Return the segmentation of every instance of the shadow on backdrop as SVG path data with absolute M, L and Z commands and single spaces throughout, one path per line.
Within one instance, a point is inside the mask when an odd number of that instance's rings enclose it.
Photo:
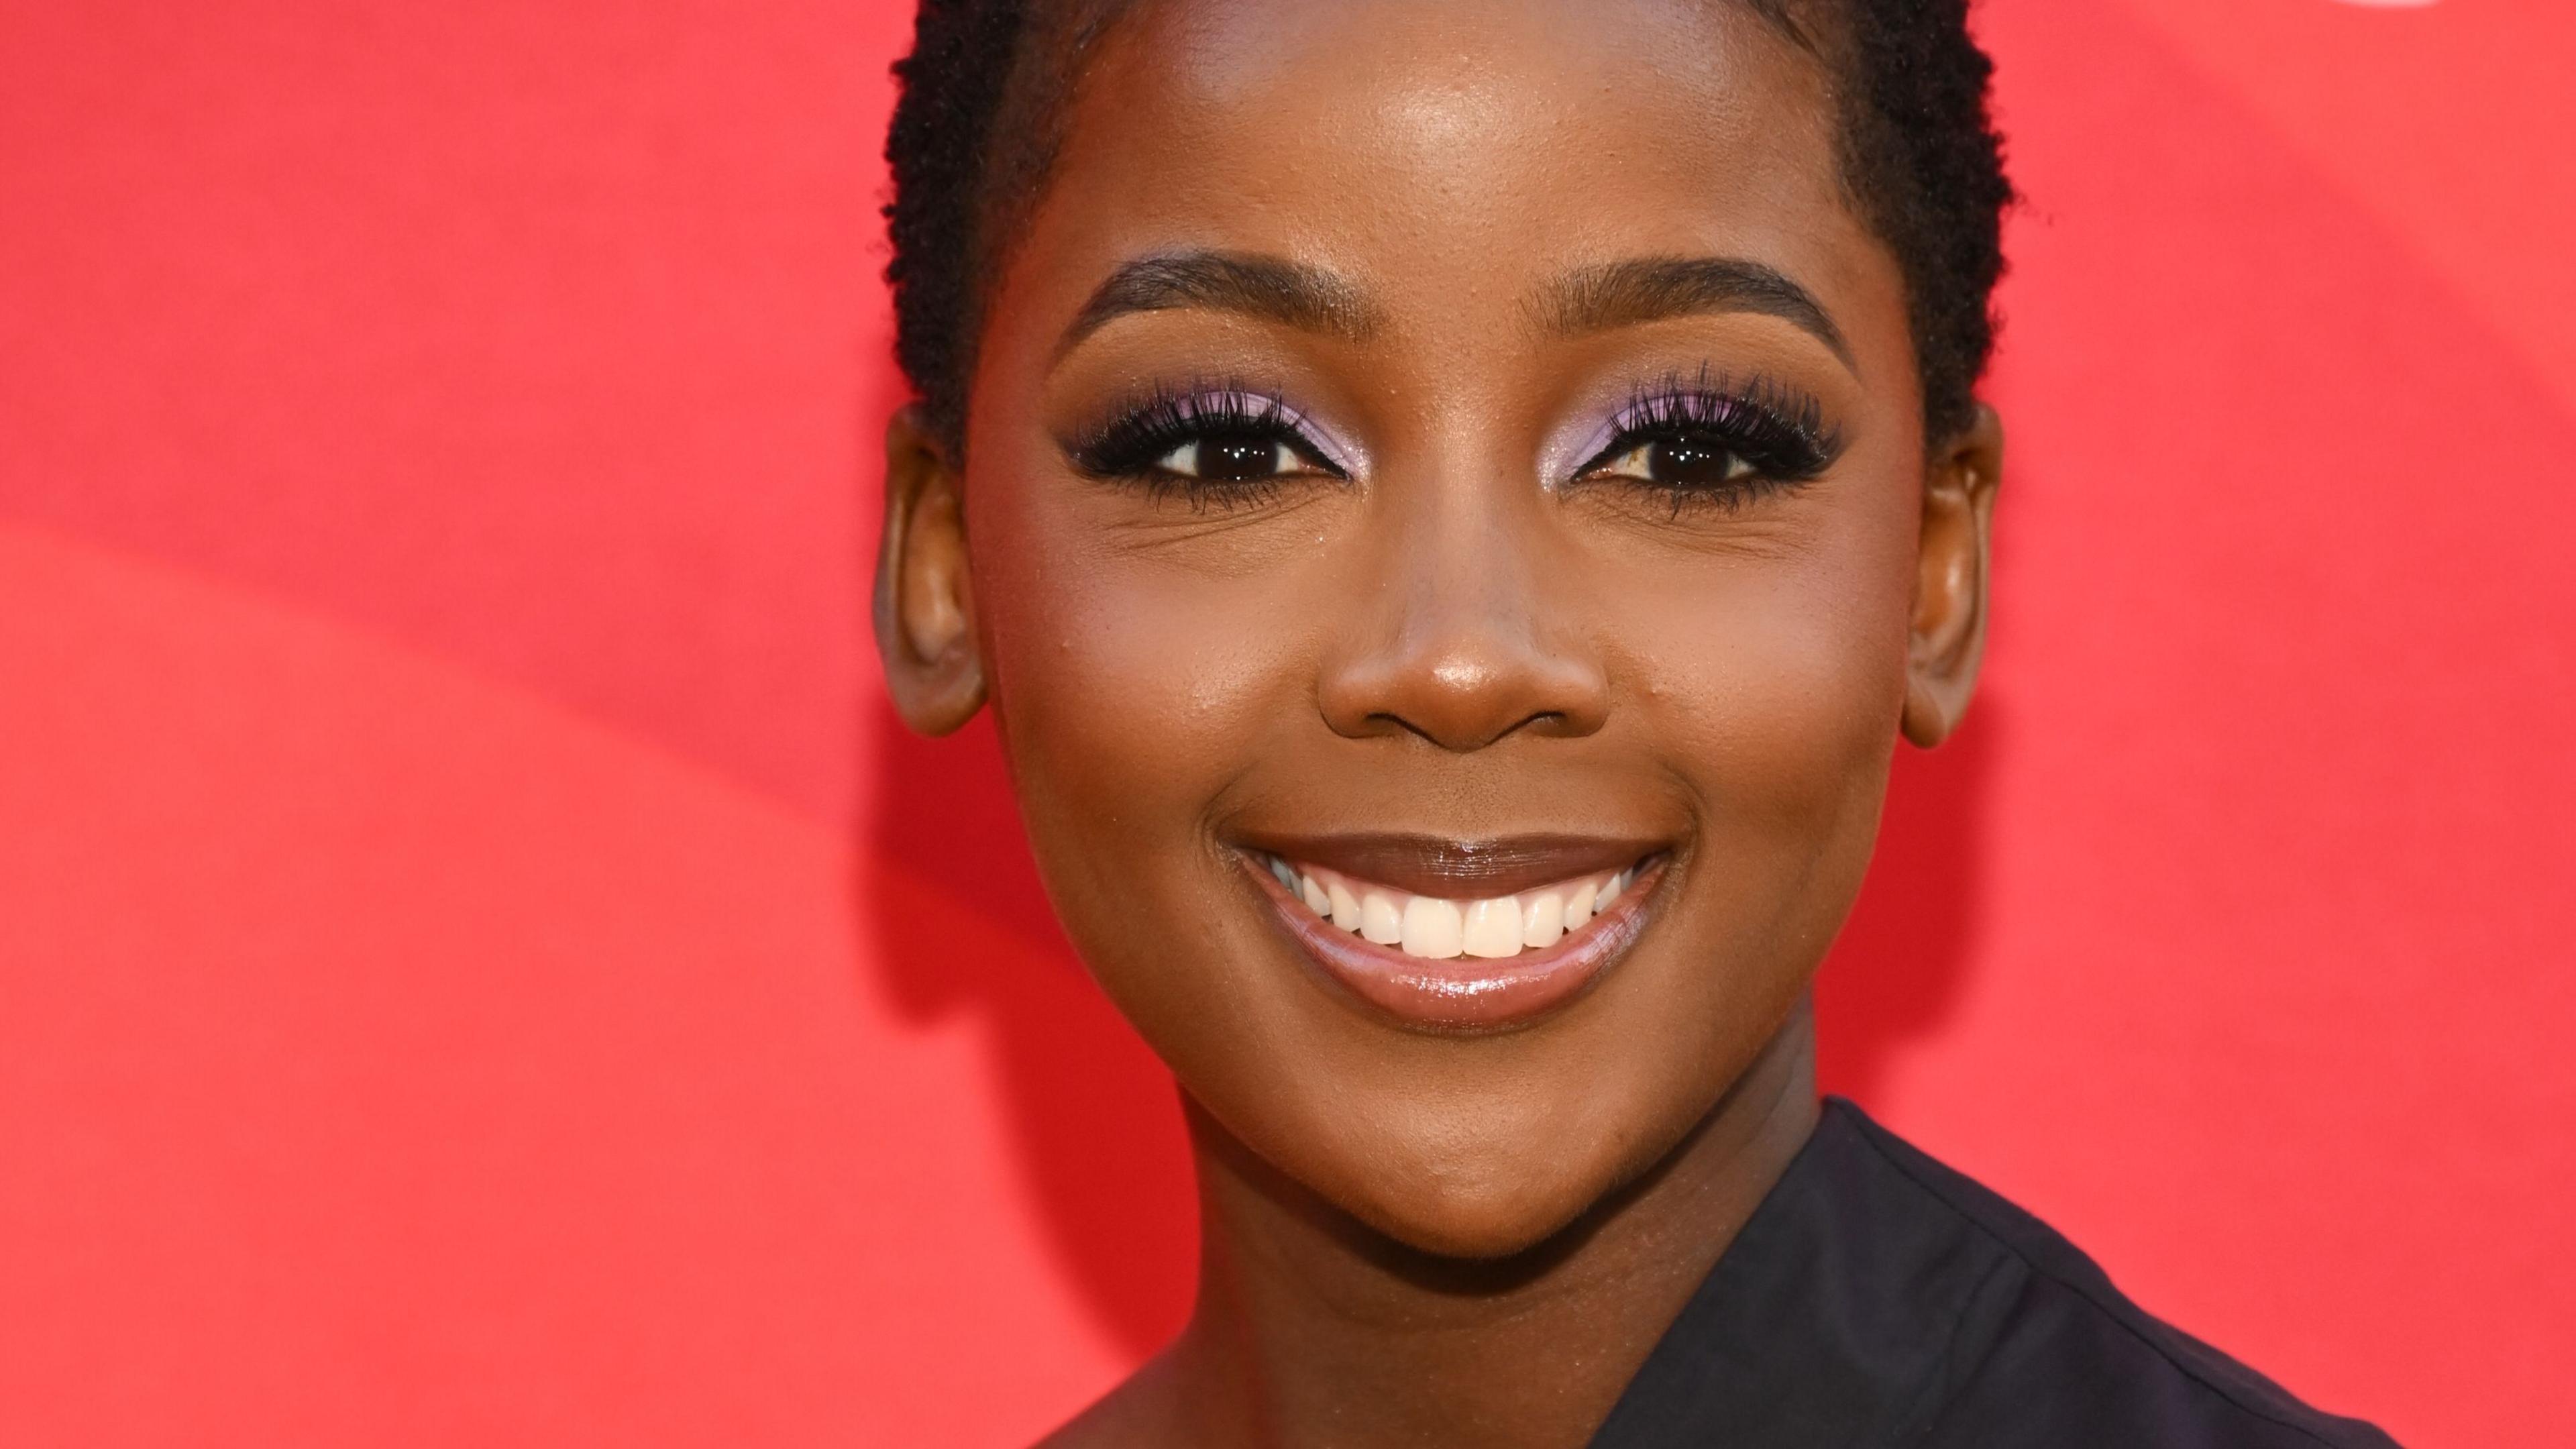
M 987 1030 L 1022 1180 L 1051 1249 L 1113 1340 L 1140 1357 L 1161 1345 L 1184 1321 L 1195 1284 L 1196 1222 L 1193 1183 L 1177 1096 L 1168 1074 L 1093 983 L 1061 934 L 1030 858 L 988 713 L 945 740 L 919 739 L 893 718 L 878 727 L 876 834 L 859 857 L 895 868 L 861 884 L 864 891 L 934 890 L 1011 941 L 1016 950 L 972 949 L 937 931 L 935 913 L 898 909 L 893 901 L 867 900 L 859 914 L 878 934 L 874 955 L 891 978 L 883 984 L 903 1019 L 925 1023 L 966 1014 Z
M 989 1030 L 1023 1179 L 1052 1249 L 1112 1338 L 1140 1357 L 1160 1345 L 1185 1319 L 1196 1273 L 1192 1177 L 1175 1092 L 1167 1074 L 1092 983 L 1062 937 L 1031 863 L 989 719 L 982 717 L 953 738 L 923 741 L 888 717 L 878 732 L 876 833 L 861 857 L 894 867 L 860 882 L 866 893 L 932 889 L 1025 949 L 978 951 L 938 932 L 933 915 L 871 898 L 860 917 L 871 923 L 888 993 L 905 1020 L 925 1023 L 967 1013 Z M 1981 873 L 1983 802 L 1999 724 L 1989 699 L 1953 741 L 1931 753 L 1900 745 L 1877 857 L 1855 913 L 1818 982 L 1822 1066 L 1826 1088 L 1868 1101 L 1905 1045 L 1935 1032 L 1956 999 L 1970 959 Z
M 1987 798 L 2008 716 L 1990 691 L 1979 700 L 1955 735 L 1935 751 L 1898 744 L 1876 853 L 1858 902 L 1816 980 L 1820 1078 L 1824 1088 L 1870 1105 L 1881 1100 L 1892 1068 L 1911 1045 L 1936 1035 L 1962 996 L 1976 947 L 1985 882 Z

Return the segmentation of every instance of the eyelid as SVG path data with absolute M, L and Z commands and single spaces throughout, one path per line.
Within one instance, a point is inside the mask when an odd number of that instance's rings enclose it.
M 1725 434 L 1755 428 L 1783 436 L 1778 440 L 1811 455 L 1797 471 L 1801 477 L 1824 471 L 1840 457 L 1845 443 L 1840 429 L 1824 422 L 1821 402 L 1807 391 L 1757 372 L 1738 379 L 1703 363 L 1694 375 L 1669 371 L 1653 382 L 1634 385 L 1627 401 L 1585 434 L 1581 443 L 1557 455 L 1573 460 L 1562 468 L 1563 479 L 1575 482 L 1632 447 L 1663 434 L 1695 426 Z M 1678 419 L 1674 413 L 1694 407 L 1738 411 L 1741 419 Z
M 1205 432 L 1189 432 L 1194 425 L 1251 425 L 1263 431 L 1275 430 L 1285 445 L 1345 480 L 1359 475 L 1359 454 L 1281 391 L 1233 380 L 1199 381 L 1178 385 L 1157 382 L 1114 403 L 1074 437 L 1059 440 L 1067 456 L 1086 471 L 1099 471 L 1083 461 L 1108 450 L 1137 443 L 1136 434 L 1159 431 L 1171 440 L 1153 455 L 1159 459 L 1173 446 Z

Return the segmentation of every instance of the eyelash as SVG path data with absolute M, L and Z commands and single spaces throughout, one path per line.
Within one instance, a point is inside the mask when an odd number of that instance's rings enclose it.
M 1640 387 L 1612 422 L 1612 438 L 1574 472 L 1575 482 L 1609 481 L 1611 477 L 1666 494 L 1676 517 L 1686 507 L 1736 508 L 1757 498 L 1811 482 L 1831 466 L 1843 450 L 1840 432 L 1823 425 L 1821 404 L 1809 394 L 1758 374 L 1738 382 L 1703 367 L 1694 378 L 1671 373 L 1653 387 Z M 1121 406 L 1065 446 L 1074 466 L 1092 477 L 1138 485 L 1151 500 L 1182 496 L 1195 508 L 1255 505 L 1273 500 L 1293 474 L 1250 480 L 1219 480 L 1177 474 L 1158 465 L 1176 449 L 1195 441 L 1234 434 L 1274 442 L 1304 464 L 1338 480 L 1349 476 L 1312 441 L 1294 409 L 1277 397 L 1232 382 L 1217 387 L 1174 390 L 1161 385 Z M 1717 484 L 1672 482 L 1599 473 L 1603 466 L 1642 447 L 1697 439 L 1709 441 L 1747 466 L 1747 476 Z
M 1216 387 L 1174 390 L 1159 386 L 1121 406 L 1066 445 L 1074 466 L 1091 477 L 1137 485 L 1154 501 L 1176 495 L 1186 498 L 1195 510 L 1213 504 L 1229 508 L 1270 501 L 1298 474 L 1251 480 L 1219 480 L 1176 474 L 1159 466 L 1160 461 L 1185 444 L 1232 434 L 1275 442 L 1301 462 L 1333 478 L 1347 480 L 1348 474 L 1325 455 L 1304 429 L 1295 410 L 1278 397 L 1231 383 Z
M 1575 471 L 1575 481 L 1608 481 L 1599 469 L 1641 447 L 1699 438 L 1710 440 L 1751 469 L 1746 478 L 1721 484 L 1660 483 L 1618 475 L 1635 486 L 1665 492 L 1676 515 L 1685 507 L 1710 506 L 1732 509 L 1763 496 L 1809 483 L 1833 465 L 1844 447 L 1839 431 L 1824 426 L 1821 404 L 1810 394 L 1760 375 L 1737 381 L 1704 368 L 1693 378 L 1671 373 L 1651 388 L 1641 387 L 1612 423 L 1613 436 Z

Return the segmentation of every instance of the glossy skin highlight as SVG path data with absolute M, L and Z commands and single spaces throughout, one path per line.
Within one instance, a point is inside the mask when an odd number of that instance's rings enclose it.
M 1199 1156 L 1206 1249 L 1200 1306 L 1180 1341 L 1058 1438 L 1060 1443 L 1579 1445 L 1814 1121 L 1807 983 L 1858 891 L 1898 736 L 1935 744 L 1966 707 L 1983 630 L 1986 538 L 2001 443 L 1990 415 L 1959 439 L 1926 440 L 1898 266 L 1844 200 L 1823 65 L 1727 4 L 1173 3 L 1124 16 L 1088 60 L 1045 191 L 989 295 L 961 455 L 904 417 L 892 429 L 878 636 L 899 707 L 933 732 L 994 707 L 1041 872 L 1082 958 L 1179 1079 Z M 1652 859 L 1622 938 L 1581 988 L 1484 1022 L 1429 1020 L 1344 988 L 1284 919 L 1261 855 L 1286 840 L 1436 895 L 1440 859 L 1520 851 L 1533 878 L 1612 848 Z M 1809 401 L 1835 452 L 1811 480 L 1695 495 L 1586 465 L 1642 395 L 1744 378 Z M 1267 486 L 1218 495 L 1086 468 L 1084 442 L 1138 399 L 1218 389 L 1271 400 L 1315 443 Z M 1816 317 L 1756 288 L 1704 289 L 1687 306 L 1576 306 L 1622 267 L 1679 260 L 1784 279 Z M 1233 258 L 1288 278 L 1288 292 L 1166 289 L 1125 310 L 1101 302 L 1123 269 L 1154 258 Z

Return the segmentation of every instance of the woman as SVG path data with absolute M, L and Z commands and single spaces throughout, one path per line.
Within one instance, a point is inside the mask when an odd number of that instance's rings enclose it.
M 1296 0 L 929 0 L 889 145 L 901 358 L 921 397 L 892 426 L 876 625 L 893 692 L 909 723 L 939 733 L 993 707 L 1042 874 L 1083 959 L 1179 1078 L 1194 1139 L 1205 1243 L 1197 1310 L 1169 1349 L 1049 1442 L 1067 1445 L 2382 1445 L 2139 1312 L 2063 1239 L 1815 1091 L 1808 982 L 1863 878 L 1897 737 L 1933 747 L 1957 725 L 1977 677 L 2002 432 L 1972 392 L 1988 353 L 2004 181 L 1963 5 L 1935 0 Z

